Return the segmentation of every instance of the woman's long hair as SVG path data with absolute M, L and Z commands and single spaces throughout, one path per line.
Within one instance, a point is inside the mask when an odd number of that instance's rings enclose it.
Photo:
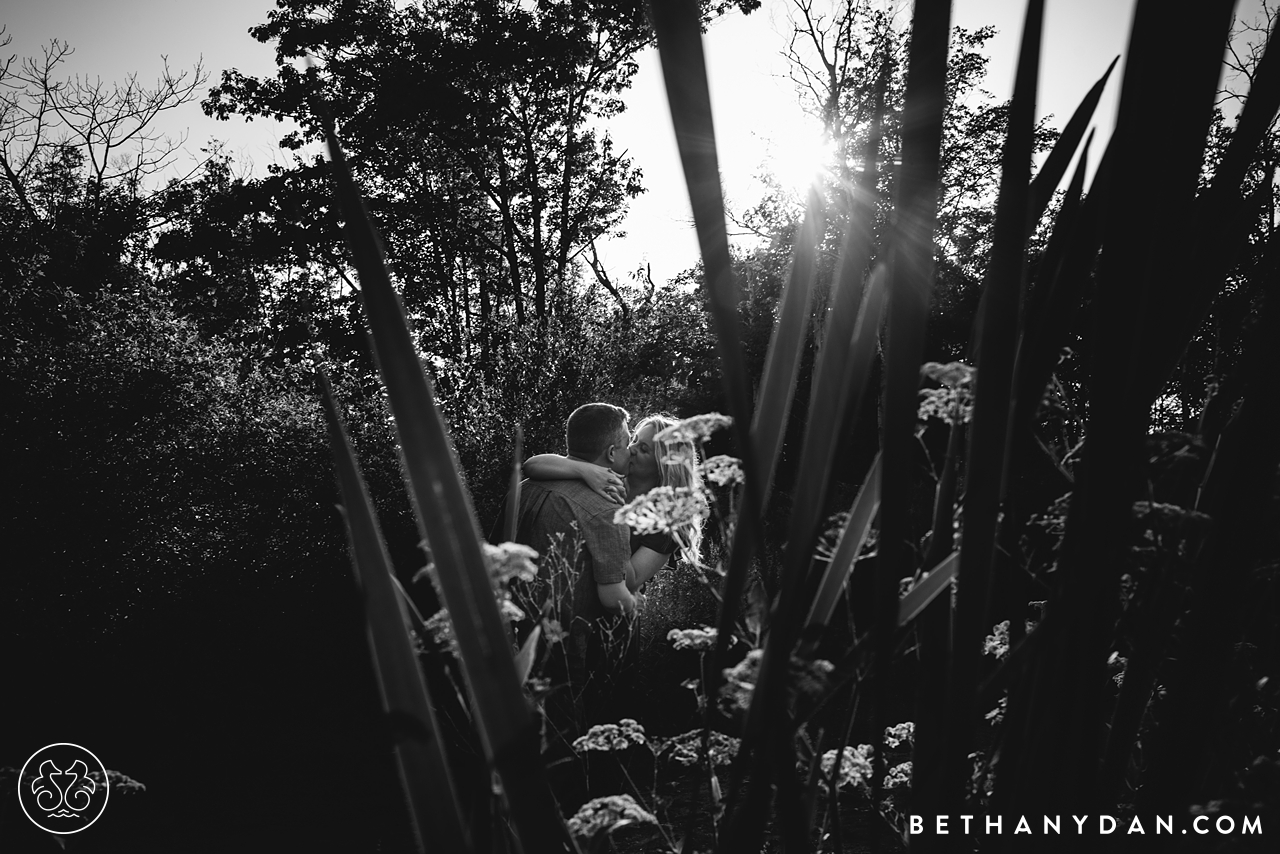
M 668 441 L 655 439 L 654 450 L 660 476 L 660 485 L 677 488 L 690 488 L 701 492 L 702 482 L 696 446 L 690 441 Z M 701 567 L 702 520 L 698 519 L 672 530 L 672 538 L 676 543 L 684 560 L 695 567 Z M 656 434 L 680 422 L 667 414 L 655 414 L 642 419 L 636 426 L 632 435 L 634 439 L 645 426 L 653 424 Z

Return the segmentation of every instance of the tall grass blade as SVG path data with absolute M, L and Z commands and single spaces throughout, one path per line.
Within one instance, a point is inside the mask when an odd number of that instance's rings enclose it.
M 882 733 L 891 715 L 889 670 L 898 634 L 899 579 L 915 574 L 915 555 L 911 516 L 914 488 L 919 377 L 924 350 L 929 301 L 934 282 L 934 231 L 936 222 L 942 125 L 946 102 L 947 55 L 950 24 L 950 3 L 937 0 L 920 0 L 915 4 L 902 115 L 901 162 L 890 246 L 890 294 L 884 346 L 884 381 L 882 411 L 881 500 L 877 567 L 873 590 L 871 664 L 868 685 L 873 702 L 870 724 L 874 733 Z M 878 802 L 885 772 L 883 744 L 876 744 L 872 801 Z
M 454 461 L 445 425 L 418 357 L 402 307 L 385 268 L 381 244 L 335 137 L 329 136 L 332 171 L 347 244 L 359 276 L 361 297 L 370 326 L 375 358 L 388 393 L 410 493 L 421 530 L 431 552 L 440 589 L 455 630 L 463 671 L 485 753 L 501 781 L 516 834 L 526 851 L 576 850 L 550 789 L 541 757 L 538 731 L 517 675 L 506 629 L 497 606 L 473 508 Z
M 1223 0 L 1207 3 L 1138 1 L 1110 154 L 1114 156 L 1088 343 L 1090 353 L 1088 437 L 1059 554 L 1059 578 L 1048 607 L 1038 661 L 1028 671 L 1029 685 L 1010 694 L 1008 718 L 1016 721 L 1027 707 L 1020 751 L 1001 758 L 1015 810 L 1104 808 L 1099 787 L 1102 749 L 1098 725 L 1106 699 L 1105 664 L 1116 615 L 1119 576 L 1127 558 L 1131 508 L 1143 487 L 1141 470 L 1150 409 L 1141 394 L 1149 328 L 1159 317 L 1153 306 L 1167 297 L 1167 285 L 1185 272 L 1184 247 L 1195 244 L 1194 202 L 1233 3 Z M 1151 145 L 1151 128 L 1160 128 L 1160 145 Z
M 880 458 L 878 454 L 850 508 L 848 519 L 840 534 L 835 550 L 820 579 L 818 590 L 806 620 L 806 626 L 827 624 L 844 589 L 855 568 L 860 554 L 880 505 Z
M 1087 141 L 1065 196 L 1029 296 L 1015 364 L 1014 418 L 1011 426 L 1015 441 L 1027 442 L 1032 418 L 1056 366 L 1080 306 L 1084 288 L 1094 265 L 1101 241 L 1101 225 L 1109 163 L 1105 156 L 1098 168 L 1087 200 L 1081 201 L 1090 145 Z
M 1179 666 L 1170 673 L 1164 706 L 1168 710 L 1158 733 L 1143 742 L 1150 783 L 1139 794 L 1138 808 L 1183 808 L 1194 798 L 1206 797 L 1203 785 L 1216 742 L 1209 734 L 1216 732 L 1238 694 L 1230 683 L 1232 669 L 1222 665 L 1233 656 L 1249 606 L 1267 587 L 1254 570 L 1274 551 L 1274 523 L 1267 520 L 1274 507 L 1275 474 L 1280 465 L 1280 443 L 1276 443 L 1276 426 L 1280 421 L 1280 398 L 1275 394 L 1274 367 L 1280 358 L 1280 236 L 1272 234 L 1263 261 L 1267 286 L 1256 325 L 1250 331 L 1240 369 L 1244 398 L 1222 434 L 1197 507 L 1215 521 L 1192 569 L 1188 596 L 1194 607 L 1178 616 Z M 1116 746 L 1128 754 L 1131 744 Z
M 717 695 L 739 604 L 745 591 L 747 572 L 760 527 L 752 522 L 759 517 L 766 496 L 751 430 L 751 397 L 742 354 L 737 308 L 741 295 L 732 270 L 706 68 L 701 39 L 700 5 L 696 0 L 649 0 L 650 17 L 653 22 L 668 100 L 699 242 L 712 322 L 729 413 L 735 419 L 733 432 L 744 469 L 745 485 L 725 571 L 715 651 L 704 664 L 704 689 L 708 696 Z M 736 782 L 729 791 L 728 810 L 732 810 L 737 788 Z M 705 729 L 709 734 L 712 704 L 707 704 Z
M 367 635 L 384 712 L 395 733 L 395 755 L 418 851 L 427 851 L 427 839 L 457 851 L 470 850 L 470 842 L 425 682 L 406 626 L 408 615 L 396 589 L 395 578 L 374 509 L 336 405 L 328 379 L 318 372 L 335 460 L 356 581 L 363 596 Z
M 871 276 L 859 311 L 860 279 L 870 253 L 871 189 L 863 186 L 855 198 L 843 246 L 849 255 L 842 255 L 837 272 L 837 289 L 832 298 L 832 315 L 817 361 L 811 409 L 799 467 L 798 482 L 805 484 L 791 513 L 791 528 L 775 619 L 771 620 L 757 687 L 748 713 L 740 756 L 754 755 L 752 789 L 744 805 L 731 800 L 729 808 L 738 807 L 736 829 L 740 831 L 757 821 L 769 791 L 770 770 L 789 747 L 791 726 L 782 719 L 791 651 L 807 613 L 809 564 L 825 500 L 831 461 L 835 453 L 843 417 L 851 400 L 861 399 L 875 353 L 876 340 L 884 299 L 886 273 L 881 266 Z M 758 412 L 767 412 L 779 407 L 762 388 Z M 791 817 L 804 813 L 798 806 L 780 811 Z M 800 837 L 802 828 L 784 827 L 784 834 Z M 779 336 L 784 326 L 785 316 L 779 316 Z M 807 240 L 798 251 L 806 252 L 811 244 Z M 742 831 L 748 836 L 758 830 Z
M 1248 170 L 1261 155 L 1260 147 L 1280 109 L 1280 18 L 1269 35 L 1266 50 L 1253 75 L 1247 98 L 1227 148 L 1208 188 L 1196 202 L 1196 240 L 1190 269 L 1170 281 L 1167 286 L 1172 291 L 1152 305 L 1153 322 L 1148 329 L 1150 359 L 1143 373 L 1140 394 L 1149 401 L 1156 399 L 1221 287 L 1223 280 L 1248 238 L 1251 219 L 1258 214 L 1256 200 L 1244 197 L 1240 188 Z M 1269 207 L 1271 195 L 1259 193 Z
M 788 280 L 779 299 L 778 315 L 768 348 L 752 425 L 753 445 L 757 452 L 757 477 L 761 478 L 763 501 L 757 512 L 763 513 L 767 504 L 777 463 L 780 456 L 805 346 L 817 273 L 818 253 L 825 227 L 824 203 L 816 187 L 810 187 L 804 219 L 799 234 Z M 750 525 L 756 517 L 745 517 Z
M 943 590 L 949 589 L 952 580 L 957 576 L 960 563 L 960 552 L 953 552 L 945 558 L 900 600 L 898 611 L 898 624 L 903 627 L 916 618 L 932 603 Z
M 1028 210 L 1028 231 L 1032 230 L 1039 221 L 1068 167 L 1073 156 L 1085 134 L 1110 75 L 1118 61 L 1118 55 L 1099 79 L 1081 101 L 1030 186 Z
M 1028 4 L 1010 113 L 1009 130 L 1003 150 L 1000 192 L 996 208 L 991 258 L 984 282 L 974 407 L 966 464 L 972 475 L 967 481 L 963 513 L 964 536 L 958 572 L 959 581 L 947 694 L 947 723 L 941 797 L 947 805 L 961 806 L 970 772 L 968 756 L 972 750 L 977 711 L 975 691 L 979 675 L 1000 504 L 1005 486 L 1011 394 L 1020 304 L 1025 276 L 1029 180 L 1034 140 L 1035 101 L 1044 6 L 1043 0 L 1032 0 Z

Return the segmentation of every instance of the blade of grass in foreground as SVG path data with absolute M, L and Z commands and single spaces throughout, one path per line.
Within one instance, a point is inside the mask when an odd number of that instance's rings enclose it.
M 741 295 L 733 275 L 704 54 L 701 39 L 700 5 L 696 0 L 652 0 L 649 4 L 675 134 L 684 172 L 704 267 L 704 274 L 728 411 L 734 421 L 733 431 L 745 476 L 739 520 L 756 520 L 764 501 L 763 483 L 750 430 L 752 406 L 742 352 L 737 309 Z M 735 525 L 723 584 L 716 649 L 704 668 L 704 690 L 709 697 L 717 694 L 738 607 L 745 590 L 748 569 L 760 526 L 750 522 Z M 707 703 L 704 741 L 709 736 L 712 705 Z
M 506 629 L 498 609 L 471 502 L 455 464 L 445 425 L 416 351 L 405 315 L 385 267 L 381 244 L 335 137 L 328 140 L 337 198 L 344 222 L 344 234 L 359 276 L 362 301 L 370 326 L 375 358 L 388 393 L 408 483 L 420 529 L 430 549 L 440 590 L 455 630 L 463 671 L 486 756 L 501 780 L 516 835 L 527 852 L 576 850 L 550 788 L 540 754 L 540 737 L 519 680 Z
M 1029 191 L 1028 218 L 1028 233 L 1034 229 L 1065 172 L 1087 129 L 1110 75 L 1118 61 L 1118 56 L 1086 95 L 1063 130 L 1061 135 L 1031 184 Z
M 406 619 L 376 515 L 340 417 L 327 377 L 318 372 L 335 460 L 356 581 L 363 595 L 367 634 L 383 707 L 395 736 L 395 753 L 418 851 L 426 852 L 428 839 L 452 851 L 470 850 L 470 843 L 425 683 L 406 625 Z
M 971 754 L 977 717 L 976 697 L 1000 504 L 1004 493 L 1009 444 L 1007 437 L 1019 314 L 1025 274 L 1029 180 L 1034 143 L 1035 101 L 1044 6 L 1043 0 L 1031 0 L 1028 5 L 1002 161 L 1001 183 L 995 217 L 991 258 L 984 281 L 973 416 L 966 465 L 969 471 L 983 473 L 967 480 L 963 509 L 963 545 L 961 551 L 946 710 L 946 736 L 940 792 L 942 811 L 963 804 L 965 785 L 971 774 Z
M 757 451 L 757 476 L 761 479 L 763 500 L 757 511 L 762 514 L 767 506 L 777 462 L 780 456 L 805 345 L 817 272 L 817 257 L 825 225 L 824 203 L 816 187 L 810 187 L 805 216 L 798 238 L 789 277 L 779 301 L 778 316 L 769 344 L 751 431 L 754 446 Z M 753 525 L 756 517 L 747 517 Z
M 841 532 L 835 551 L 820 580 L 818 592 L 806 621 L 806 626 L 826 624 L 830 619 L 840 595 L 856 566 L 858 558 L 879 508 L 880 500 L 880 458 L 878 454 L 852 505 L 847 523 Z
M 934 280 L 934 230 L 936 221 L 943 118 L 946 102 L 947 53 L 950 30 L 950 3 L 945 0 L 917 0 L 914 12 L 902 117 L 902 154 L 891 239 L 888 318 L 885 332 L 882 419 L 881 496 L 878 554 L 873 596 L 869 685 L 872 703 L 871 732 L 882 734 L 892 715 L 889 674 L 898 632 L 899 579 L 915 574 L 915 557 L 911 519 L 914 490 L 919 377 L 924 351 L 929 302 Z M 873 801 L 878 802 L 885 773 L 884 750 L 879 745 L 875 751 Z M 919 768 L 915 774 L 936 773 L 936 769 Z M 922 813 L 938 810 L 912 809 Z

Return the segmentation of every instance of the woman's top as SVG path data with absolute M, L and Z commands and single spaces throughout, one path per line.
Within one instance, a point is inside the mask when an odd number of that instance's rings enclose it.
M 669 534 L 659 533 L 640 535 L 632 532 L 630 538 L 630 547 L 632 555 L 641 545 L 664 555 L 671 555 L 676 551 L 677 546 L 673 538 Z M 674 564 L 669 559 L 663 568 L 669 568 Z

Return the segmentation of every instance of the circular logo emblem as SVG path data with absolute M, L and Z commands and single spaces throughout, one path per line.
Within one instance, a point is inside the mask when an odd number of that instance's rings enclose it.
M 59 743 L 46 746 L 31 756 L 24 765 L 19 776 L 19 801 L 24 812 L 35 825 L 51 833 L 62 835 L 76 833 L 92 825 L 104 811 L 108 798 L 110 786 L 105 767 L 92 752 L 78 745 L 67 743 Z

